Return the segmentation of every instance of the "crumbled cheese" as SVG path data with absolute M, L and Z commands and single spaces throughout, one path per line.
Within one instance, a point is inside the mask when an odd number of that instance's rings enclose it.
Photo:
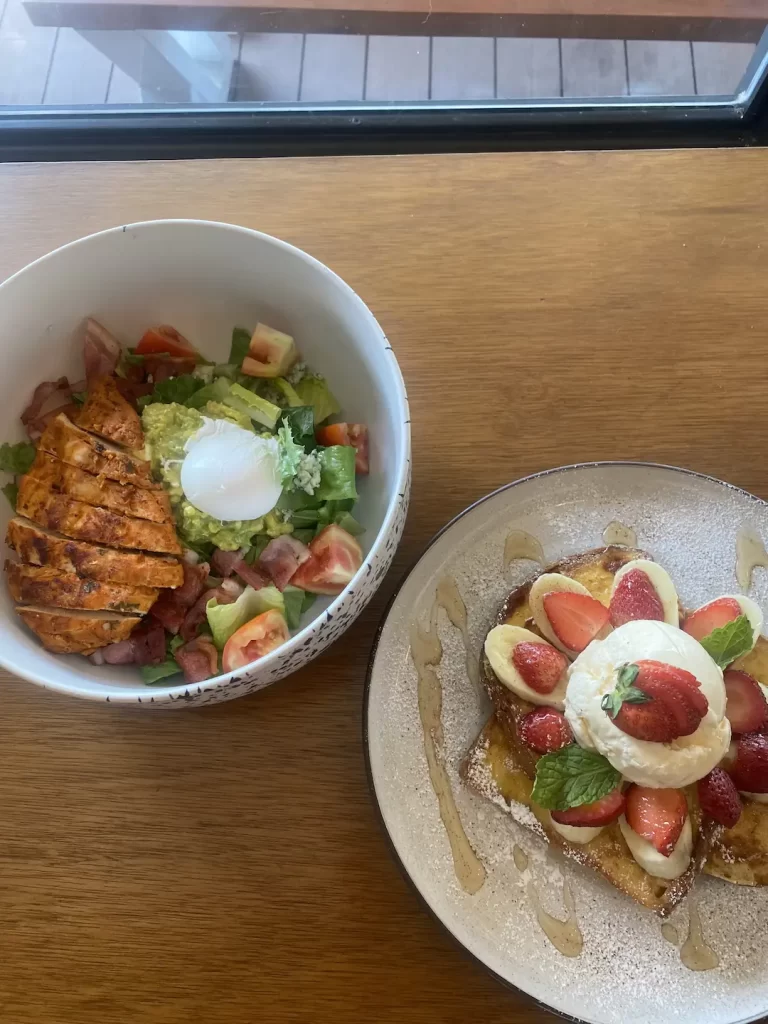
M 298 469 L 293 482 L 294 489 L 304 491 L 310 496 L 314 495 L 315 491 L 320 486 L 321 468 L 319 457 L 316 451 L 312 451 L 301 456 Z
M 305 378 L 308 374 L 308 369 L 306 363 L 300 361 L 295 364 L 285 376 L 285 378 L 290 384 L 295 385 Z

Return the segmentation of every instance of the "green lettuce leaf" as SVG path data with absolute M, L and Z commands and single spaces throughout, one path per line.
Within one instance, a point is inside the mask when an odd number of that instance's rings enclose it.
M 296 442 L 306 451 L 314 450 L 317 446 L 314 430 L 314 412 L 311 406 L 308 405 L 285 409 L 282 414 L 282 422 L 289 425 L 292 435 Z
M 228 363 L 240 367 L 248 351 L 252 333 L 241 327 L 235 327 L 232 332 L 231 347 Z
M 177 674 L 181 672 L 180 667 L 174 658 L 170 657 L 160 664 L 156 665 L 149 665 L 141 666 L 140 670 L 143 681 L 147 685 L 153 685 L 164 679 Z
M 275 608 L 285 615 L 285 607 L 282 594 L 273 586 L 263 588 L 257 591 L 248 586 L 234 603 L 219 605 L 215 599 L 211 599 L 206 606 L 206 613 L 215 646 L 221 651 L 228 640 L 238 629 L 257 616 L 266 611 Z
M 284 614 L 288 625 L 291 630 L 298 629 L 304 606 L 305 591 L 288 584 L 282 592 L 284 603 Z
M 26 442 L 20 442 L 13 445 L 6 443 L 0 444 L 0 470 L 17 475 L 21 475 L 27 473 L 31 467 L 36 455 L 36 449 L 33 444 Z
M 321 465 L 321 479 L 319 488 L 315 491 L 315 497 L 323 501 L 345 499 L 357 500 L 357 496 L 355 480 L 355 449 L 351 446 L 341 445 L 318 449 Z
M 536 778 L 530 800 L 543 807 L 553 810 L 563 810 L 591 803 L 609 794 L 620 784 L 621 775 L 604 756 L 573 744 L 541 757 L 536 766 Z
M 0 488 L 10 503 L 13 510 L 15 511 L 18 498 L 18 494 L 19 490 L 18 486 L 15 482 L 11 482 Z
M 169 404 L 174 403 L 185 405 L 189 403 L 189 399 L 197 392 L 213 385 L 205 385 L 204 381 L 192 374 L 183 374 L 156 383 L 153 392 L 149 395 L 140 397 L 137 404 L 141 410 L 147 405 L 157 403 Z
M 303 448 L 295 442 L 290 424 L 284 419 L 277 432 L 277 437 L 279 449 L 278 466 L 283 487 L 289 486 L 298 472 L 304 452 Z
M 313 406 L 314 418 L 314 424 L 318 425 L 331 416 L 337 414 L 341 411 L 341 407 L 331 392 L 324 378 L 317 376 L 307 377 L 295 384 L 294 389 L 304 405 Z
M 720 669 L 724 669 L 738 658 L 752 650 L 754 643 L 754 634 L 752 626 L 747 616 L 743 614 L 721 627 L 715 629 L 701 640 L 701 644 Z
M 349 512 L 340 512 L 334 518 L 333 522 L 353 536 L 359 536 L 365 533 L 365 529 Z

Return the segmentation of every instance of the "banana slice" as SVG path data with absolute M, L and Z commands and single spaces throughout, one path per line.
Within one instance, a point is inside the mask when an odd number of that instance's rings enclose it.
M 544 599 L 546 595 L 555 592 L 570 592 L 592 597 L 590 591 L 575 579 L 559 573 L 544 573 L 535 580 L 531 587 L 529 595 L 529 604 L 533 620 L 541 632 L 553 645 L 572 658 L 578 653 L 565 646 L 558 638 L 552 627 L 544 609 Z M 597 639 L 603 639 L 611 630 L 611 626 L 607 626 L 598 634 Z
M 646 559 L 635 559 L 622 566 L 615 575 L 611 590 L 611 599 L 623 576 L 634 569 L 641 570 L 649 579 L 661 603 L 664 614 L 664 621 L 675 627 L 679 627 L 679 602 L 675 586 L 666 570 L 659 564 Z
M 670 880 L 680 877 L 688 869 L 693 847 L 692 825 L 689 817 L 687 817 L 680 836 L 670 856 L 666 857 L 657 851 L 651 843 L 636 833 L 628 823 L 624 815 L 619 818 L 620 829 L 632 856 L 641 868 L 654 877 Z
M 551 706 L 563 710 L 568 673 L 564 672 L 555 689 L 549 693 L 540 693 L 528 686 L 513 663 L 512 659 L 514 647 L 522 641 L 540 644 L 546 644 L 542 637 L 522 627 L 504 624 L 494 627 L 488 634 L 485 641 L 485 653 L 498 680 L 523 699 L 537 705 Z
M 551 823 L 554 829 L 564 837 L 569 842 L 579 845 L 585 845 L 600 834 L 603 830 L 603 826 L 595 826 L 591 827 L 575 826 L 560 823 L 552 819 Z

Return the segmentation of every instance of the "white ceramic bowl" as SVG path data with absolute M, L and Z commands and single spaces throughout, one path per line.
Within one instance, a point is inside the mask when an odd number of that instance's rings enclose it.
M 18 418 L 38 382 L 65 374 L 73 381 L 83 377 L 82 324 L 87 315 L 100 321 L 124 344 L 135 344 L 147 325 L 171 322 L 207 356 L 222 361 L 227 359 L 233 326 L 252 327 L 260 320 L 294 335 L 304 358 L 328 379 L 348 421 L 368 423 L 371 437 L 371 474 L 360 483 L 360 498 L 355 514 L 367 529 L 361 540 L 367 556 L 359 573 L 339 597 L 317 601 L 297 634 L 287 644 L 242 671 L 222 675 L 198 685 L 144 686 L 132 667 L 94 666 L 82 657 L 49 655 L 18 620 L 5 586 L 0 587 L 0 663 L 10 671 L 44 687 L 85 698 L 151 706 L 214 703 L 252 692 L 288 675 L 316 656 L 348 627 L 374 593 L 391 562 L 405 523 L 410 484 L 410 434 L 407 398 L 396 358 L 378 323 L 358 296 L 324 265 L 294 247 L 266 235 L 237 226 L 201 221 L 155 221 L 118 227 L 73 242 L 36 261 L 0 285 L 0 440 L 16 441 L 25 437 Z M 1 496 L 0 527 L 4 533 L 11 510 Z

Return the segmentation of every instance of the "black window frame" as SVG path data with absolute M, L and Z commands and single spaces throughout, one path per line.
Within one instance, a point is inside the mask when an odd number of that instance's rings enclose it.
M 667 98 L 576 99 L 466 102 L 460 103 L 427 101 L 416 104 L 289 104 L 231 103 L 213 106 L 169 106 L 61 108 L 0 108 L 0 162 L 346 155 L 570 149 L 743 146 L 768 145 L 768 26 L 733 97 Z

